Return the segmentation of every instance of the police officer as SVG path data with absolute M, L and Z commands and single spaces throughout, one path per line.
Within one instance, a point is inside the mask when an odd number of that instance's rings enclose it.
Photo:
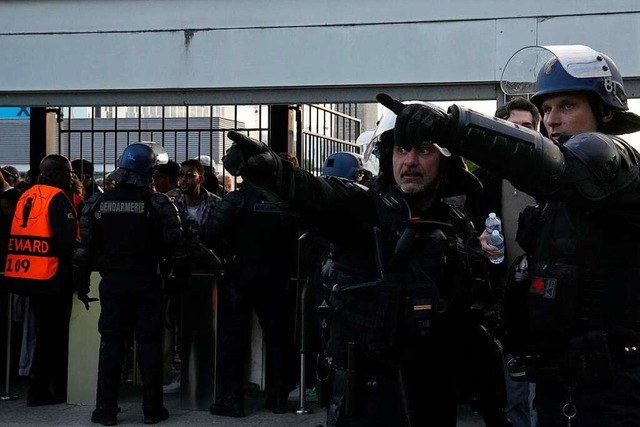
M 448 114 L 422 106 L 405 106 L 381 94 L 378 99 L 399 114 L 395 132 L 396 137 L 417 140 L 444 138 L 448 148 L 509 179 L 514 185 L 542 202 L 540 206 L 523 211 L 518 232 L 520 245 L 529 252 L 529 281 L 514 282 L 507 304 L 513 312 L 523 314 L 508 320 L 508 348 L 526 364 L 528 378 L 537 383 L 535 404 L 541 426 L 640 426 L 640 293 L 637 286 L 639 261 L 637 257 L 640 233 L 637 206 L 640 199 L 639 154 L 628 143 L 614 135 L 640 131 L 640 117 L 628 112 L 627 100 L 621 75 L 611 58 L 586 46 L 576 45 L 526 48 L 515 54 L 504 69 L 508 76 L 526 76 L 532 73 L 507 72 L 512 64 L 541 64 L 533 89 L 532 100 L 542 112 L 545 135 L 484 116 L 456 105 L 451 106 Z M 527 86 L 521 79 L 503 79 L 503 89 Z
M 245 359 L 249 349 L 246 345 L 250 331 L 250 317 L 253 310 L 256 314 L 262 329 L 266 350 L 265 368 L 267 397 L 264 405 L 275 414 L 286 413 L 289 393 L 295 387 L 296 363 L 296 353 L 294 345 L 295 290 L 288 285 L 294 273 L 298 232 L 295 219 L 284 204 L 267 196 L 254 186 L 245 184 L 238 190 L 228 193 L 217 206 L 207 225 L 208 242 L 220 252 L 226 260 L 225 270 L 227 274 L 226 286 L 220 286 L 220 306 L 219 365 L 217 372 L 220 387 L 209 411 L 215 415 L 239 417 L 244 416 L 243 392 Z
M 69 324 L 72 302 L 72 254 L 78 242 L 78 226 L 74 209 L 65 192 L 71 188 L 72 170 L 69 160 L 59 155 L 53 154 L 45 157 L 40 164 L 38 182 L 21 196 L 16 207 L 8 241 L 5 276 L 12 292 L 29 295 L 36 323 L 36 334 L 37 344 L 31 369 L 27 406 L 37 406 L 65 402 L 67 390 L 67 368 Z
M 155 167 L 168 161 L 164 148 L 154 143 L 134 143 L 125 148 L 111 177 L 117 185 L 108 193 L 97 193 L 88 200 L 81 215 L 82 248 L 76 256 L 85 278 L 92 267 L 100 272 L 102 278 L 100 285 L 101 314 L 98 325 L 101 338 L 96 404 L 91 421 L 109 426 L 117 423 L 119 383 L 127 339 L 134 329 L 143 386 L 143 411 L 145 424 L 154 424 L 168 418 L 169 414 L 163 405 L 161 343 L 162 291 L 158 265 L 162 257 L 170 256 L 180 241 L 182 231 L 177 211 L 166 195 L 152 192 L 150 188 Z
M 465 355 L 470 353 L 469 342 L 481 333 L 472 309 L 477 292 L 486 282 L 486 259 L 466 245 L 472 235 L 471 224 L 463 211 L 442 201 L 443 197 L 480 190 L 478 181 L 466 171 L 461 160 L 437 143 L 426 141 L 408 144 L 393 137 L 394 114 L 387 110 L 379 124 L 380 173 L 370 188 L 336 177 L 316 177 L 279 159 L 264 145 L 232 130 L 228 135 L 234 142 L 224 159 L 225 168 L 230 172 L 270 190 L 274 196 L 283 198 L 300 212 L 302 222 L 316 226 L 334 246 L 332 258 L 325 263 L 324 283 L 333 290 L 331 299 L 323 309 L 330 324 L 330 335 L 324 352 L 330 368 L 336 371 L 327 422 L 331 425 L 367 426 L 412 425 L 456 426 L 458 384 L 469 371 Z M 480 408 L 489 425 L 506 425 L 499 400 L 492 392 L 486 392 Z M 476 359 L 493 359 L 493 367 L 500 369 L 501 359 L 487 340 L 472 352 Z M 502 383 L 502 370 L 495 373 L 494 384 Z

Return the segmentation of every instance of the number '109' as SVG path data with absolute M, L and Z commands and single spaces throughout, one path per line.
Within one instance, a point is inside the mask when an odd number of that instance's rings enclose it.
M 22 271 L 27 272 L 30 267 L 30 261 L 27 259 L 17 259 L 13 260 L 11 259 L 7 259 L 6 268 L 5 266 L 5 271 L 10 272 L 18 272 Z

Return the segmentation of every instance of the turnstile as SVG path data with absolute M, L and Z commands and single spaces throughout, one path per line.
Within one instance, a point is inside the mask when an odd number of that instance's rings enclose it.
M 180 408 L 190 410 L 208 410 L 214 398 L 215 384 L 217 308 L 217 298 L 216 275 L 208 273 L 192 272 L 185 288 L 182 293 L 181 326 L 181 372 L 180 395 Z

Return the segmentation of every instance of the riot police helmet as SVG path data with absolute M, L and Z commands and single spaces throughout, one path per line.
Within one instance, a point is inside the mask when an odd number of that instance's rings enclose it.
M 530 100 L 539 107 L 545 95 L 567 92 L 591 92 L 598 96 L 604 104 L 613 110 L 628 111 L 627 99 L 621 75 L 615 63 L 607 55 L 588 49 L 578 55 L 571 57 L 562 50 L 558 50 L 560 57 L 556 56 L 549 59 L 537 74 L 535 93 Z M 588 72 L 583 71 L 579 73 L 568 71 L 574 67 L 579 60 L 585 61 L 579 65 L 586 68 Z
M 169 159 L 166 151 L 161 145 L 153 142 L 138 142 L 127 146 L 118 160 L 118 168 L 112 173 L 111 177 L 116 183 L 121 184 L 129 183 L 138 186 L 149 186 L 152 181 L 152 176 L 157 166 L 167 163 Z
M 363 172 L 363 166 L 361 158 L 358 154 L 350 152 L 338 152 L 332 154 L 325 159 L 322 170 L 322 176 L 334 176 L 343 178 L 354 181 L 358 181 Z
M 554 94 L 579 92 L 586 93 L 591 101 L 595 116 L 599 118 L 602 114 L 598 105 L 602 106 L 613 113 L 613 118 L 606 128 L 606 133 L 621 134 L 640 131 L 640 117 L 628 111 L 627 96 L 621 74 L 616 64 L 610 57 L 587 46 L 581 45 L 561 45 L 559 46 L 531 46 L 521 49 L 512 56 L 505 66 L 501 80 L 502 90 L 508 95 L 531 95 L 531 100 L 539 109 L 547 96 Z

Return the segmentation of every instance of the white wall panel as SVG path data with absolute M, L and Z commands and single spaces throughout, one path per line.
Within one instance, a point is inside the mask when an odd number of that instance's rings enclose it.
M 242 29 L 197 32 L 188 40 L 184 32 L 96 33 L 0 36 L 0 47 L 13 60 L 0 62 L 0 91 L 87 90 L 126 90 L 166 88 L 170 89 L 308 86 L 335 86 L 373 84 L 402 84 L 493 81 L 495 72 L 495 20 L 445 23 L 335 27 Z
M 354 25 L 361 24 L 454 21 L 583 15 L 634 12 L 640 11 L 640 4 L 635 0 L 618 0 L 607 2 L 596 0 L 540 0 L 532 2 L 501 0 L 395 0 L 174 0 L 22 0 L 0 2 L 0 33 L 15 33 L 31 32 L 40 33 L 65 32 L 143 31 L 172 29 L 243 28 L 294 26 Z
M 494 77 L 495 81 L 500 81 L 504 67 L 511 56 L 521 48 L 527 46 L 536 45 L 537 27 L 537 18 L 523 18 L 521 19 L 503 19 L 497 21 L 496 38 L 496 64 Z
M 629 13 L 599 16 L 574 16 L 550 18 L 541 21 L 538 25 L 538 39 L 540 45 L 557 44 L 583 44 L 605 53 L 614 59 L 623 76 L 631 76 L 636 77 L 640 76 L 640 13 Z

